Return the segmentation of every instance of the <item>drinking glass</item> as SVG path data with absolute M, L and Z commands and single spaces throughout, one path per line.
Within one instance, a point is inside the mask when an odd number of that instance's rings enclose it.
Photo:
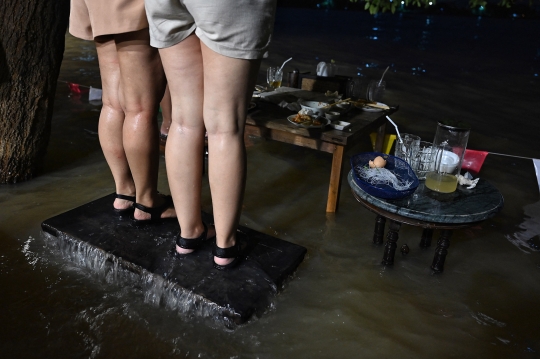
M 457 178 L 454 173 L 459 161 L 453 157 L 458 157 L 451 150 L 449 146 L 445 144 L 436 145 L 434 144 L 432 152 L 433 162 L 433 169 L 426 174 L 426 187 L 434 191 L 445 193 L 451 193 L 455 191 L 457 187 Z
M 433 170 L 427 173 L 425 186 L 430 189 L 438 192 L 447 193 L 451 193 L 455 191 L 457 187 L 457 179 L 456 175 L 460 174 L 463 159 L 470 132 L 470 125 L 460 120 L 445 119 L 438 122 L 437 128 L 433 144 L 434 152 L 432 153 L 434 160 L 434 165 Z
M 280 69 L 279 67 L 269 67 L 267 70 L 267 82 L 270 87 L 274 90 L 280 87 L 282 82 L 283 73 Z
M 426 177 L 426 173 L 433 170 L 433 159 L 432 155 L 433 143 L 426 141 L 420 141 L 419 144 L 418 150 L 413 156 L 411 160 L 413 170 L 417 176 L 419 180 L 423 180 L 427 178 Z
M 362 93 L 361 94 L 362 80 L 359 78 L 353 78 L 355 79 L 350 79 L 347 83 L 346 91 L 345 96 L 354 100 L 359 99 Z
M 401 138 L 402 142 L 400 142 L 399 137 L 396 142 L 395 149 L 395 156 L 404 160 L 410 165 L 414 168 L 413 165 L 412 160 L 416 155 L 419 149 L 420 141 L 420 137 L 415 135 L 404 133 L 406 134 L 401 134 Z
M 366 96 L 368 101 L 370 101 L 381 102 L 385 91 L 385 87 L 386 85 L 385 81 L 375 80 L 371 80 L 368 85 L 367 90 Z

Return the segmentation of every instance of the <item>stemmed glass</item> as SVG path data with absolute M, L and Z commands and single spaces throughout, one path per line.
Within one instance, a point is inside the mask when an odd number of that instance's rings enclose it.
M 267 82 L 271 89 L 274 90 L 280 87 L 281 86 L 283 73 L 282 70 L 281 71 L 279 67 L 269 67 L 267 70 Z

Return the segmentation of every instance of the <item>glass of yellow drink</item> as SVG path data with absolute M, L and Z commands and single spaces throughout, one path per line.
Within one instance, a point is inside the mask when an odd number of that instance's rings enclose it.
M 283 73 L 280 69 L 279 67 L 269 67 L 267 70 L 267 82 L 270 87 L 274 90 L 280 87 L 282 82 Z

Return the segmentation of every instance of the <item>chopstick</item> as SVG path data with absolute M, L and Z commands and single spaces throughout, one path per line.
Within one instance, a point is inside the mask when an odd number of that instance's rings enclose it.
M 336 102 L 332 104 L 327 105 L 321 108 L 321 109 L 325 109 L 341 103 L 346 102 L 352 100 L 349 98 L 347 99 L 341 100 Z

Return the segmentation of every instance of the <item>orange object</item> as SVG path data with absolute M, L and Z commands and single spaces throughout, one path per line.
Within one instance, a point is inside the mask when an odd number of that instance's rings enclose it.
M 466 170 L 470 172 L 473 176 L 477 176 L 480 171 L 485 159 L 489 152 L 485 151 L 480 151 L 476 150 L 466 149 L 462 163 L 462 170 Z

